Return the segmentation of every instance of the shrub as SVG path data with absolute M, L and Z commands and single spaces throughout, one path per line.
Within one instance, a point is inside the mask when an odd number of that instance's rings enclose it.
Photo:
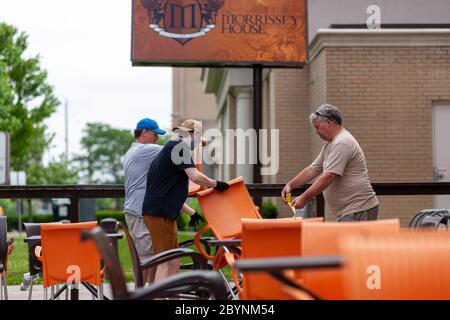
M 53 222 L 53 215 L 49 214 L 34 214 L 33 213 L 32 218 L 33 223 L 46 223 Z M 7 215 L 7 219 L 8 231 L 17 230 L 18 230 L 18 216 L 16 215 Z M 21 215 L 22 222 L 28 222 L 29 220 L 29 216 L 30 215 L 26 214 L 22 216 Z
M 263 218 L 268 219 L 273 219 L 277 217 L 278 210 L 276 205 L 274 205 L 270 199 L 262 204 L 261 214 Z
M 119 221 L 124 222 L 125 222 L 125 217 L 123 211 L 119 210 L 98 210 L 96 213 L 96 219 L 99 223 L 102 219 L 107 218 L 113 218 Z
M 96 219 L 99 223 L 103 218 L 113 218 L 121 222 L 125 222 L 125 218 L 123 212 L 119 210 L 99 210 L 96 215 Z M 52 214 L 32 214 L 32 223 L 45 223 L 54 222 Z M 8 231 L 17 230 L 18 228 L 18 215 L 7 215 Z M 22 216 L 22 222 L 28 222 L 30 217 L 26 214 Z
M 197 232 L 201 230 L 207 223 L 205 218 L 205 222 L 200 222 L 195 228 L 191 228 L 189 225 L 190 218 L 188 215 L 181 213 L 178 219 L 177 220 L 177 225 L 180 231 L 186 231 Z M 204 216 L 197 199 L 196 198 L 192 198 L 188 200 L 188 205 L 195 210 L 200 215 L 204 218 Z M 205 237 L 212 237 L 214 236 L 211 230 L 202 235 Z

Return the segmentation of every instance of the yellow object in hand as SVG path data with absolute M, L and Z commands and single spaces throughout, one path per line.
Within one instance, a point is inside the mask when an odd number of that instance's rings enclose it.
M 286 194 L 286 198 L 284 199 L 286 203 L 291 209 L 294 215 L 293 216 L 294 219 L 296 216 L 296 211 L 291 202 L 291 193 L 287 193 L 289 194 Z

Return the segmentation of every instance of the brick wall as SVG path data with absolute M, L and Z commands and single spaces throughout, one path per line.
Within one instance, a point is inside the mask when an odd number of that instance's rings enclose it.
M 309 112 L 307 121 L 310 129 L 309 132 L 311 146 L 310 163 L 314 160 L 319 153 L 324 143 L 318 136 L 312 128 L 309 123 L 309 114 L 312 112 L 320 105 L 327 102 L 327 76 L 326 67 L 327 55 L 326 51 L 322 51 L 322 53 L 311 62 L 310 67 L 310 79 L 309 83 L 310 97 L 310 101 L 308 110 Z
M 433 158 L 432 141 L 432 102 L 450 99 L 450 49 L 446 47 L 390 47 L 352 48 L 325 48 L 322 53 L 326 61 L 326 98 L 328 102 L 339 107 L 343 113 L 344 125 L 358 140 L 366 155 L 371 181 L 432 181 Z M 381 197 L 381 218 L 400 217 L 404 226 L 408 223 L 412 215 L 423 209 L 433 207 L 433 196 L 404 197 Z
M 274 78 L 273 99 L 276 110 L 276 127 L 280 129 L 280 170 L 274 182 L 284 183 L 312 161 L 319 152 L 324 143 L 311 128 L 308 121 L 309 113 L 319 105 L 326 102 L 336 105 L 341 109 L 344 117 L 344 125 L 356 138 L 365 152 L 371 181 L 376 182 L 432 181 L 433 158 L 432 141 L 432 104 L 436 101 L 450 100 L 450 47 L 327 47 L 322 50 L 304 70 L 273 70 L 270 76 Z M 403 226 L 407 225 L 413 215 L 422 209 L 434 207 L 433 196 L 384 196 L 379 198 L 381 203 L 380 218 L 400 217 Z M 280 211 L 280 216 L 290 215 L 288 208 L 283 205 L 280 199 L 275 199 Z M 328 220 L 335 219 L 327 215 Z
M 399 47 L 396 41 L 380 42 L 380 46 L 374 47 L 370 33 L 364 38 L 346 39 L 355 45 L 350 47 L 349 42 L 336 42 L 312 53 L 319 52 L 303 70 L 275 69 L 271 71 L 264 90 L 263 126 L 280 129 L 280 141 L 279 150 L 280 170 L 276 176 L 263 178 L 265 183 L 285 183 L 316 157 L 324 143 L 309 125 L 309 115 L 318 105 L 327 102 L 338 106 L 343 113 L 345 126 L 358 140 L 366 155 L 371 182 L 431 181 L 433 164 L 432 135 L 432 106 L 434 102 L 450 100 L 450 47 L 423 46 L 427 40 L 419 33 L 411 46 Z M 400 217 L 404 227 L 420 209 L 434 207 L 433 196 L 382 196 L 380 218 Z M 280 217 L 290 215 L 290 211 L 279 198 L 273 198 L 280 210 Z M 373 46 L 361 47 L 361 39 Z M 408 40 L 402 35 L 401 42 Z
M 179 122 L 189 118 L 194 118 L 203 121 L 214 121 L 216 116 L 216 102 L 214 94 L 207 94 L 203 92 L 203 86 L 200 80 L 201 76 L 201 68 L 173 68 L 173 124 L 179 124 Z
M 310 137 L 308 120 L 309 108 L 309 91 L 308 87 L 309 75 L 308 68 L 300 70 L 287 69 L 289 70 L 276 69 L 272 70 L 271 75 L 273 78 L 271 91 L 273 95 L 271 108 L 275 108 L 275 122 L 275 128 L 279 130 L 280 135 L 279 150 L 279 173 L 275 176 L 271 178 L 271 183 L 285 183 L 293 177 L 304 167 L 309 164 L 310 156 Z M 292 215 L 289 208 L 283 204 L 279 197 L 274 199 L 279 209 L 279 217 Z

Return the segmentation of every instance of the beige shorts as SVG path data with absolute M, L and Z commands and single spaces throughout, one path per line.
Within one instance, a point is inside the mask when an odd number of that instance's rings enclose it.
M 152 257 L 153 253 L 153 249 L 152 240 L 146 224 L 142 216 L 134 215 L 129 213 L 125 213 L 126 222 L 134 241 L 136 249 L 138 253 L 139 257 L 141 263 L 145 263 Z
M 176 220 L 172 220 L 167 218 L 145 215 L 144 214 L 144 219 L 146 223 L 152 239 L 153 243 L 153 249 L 154 255 L 171 249 L 178 248 L 178 240 L 177 235 L 178 231 L 177 229 Z

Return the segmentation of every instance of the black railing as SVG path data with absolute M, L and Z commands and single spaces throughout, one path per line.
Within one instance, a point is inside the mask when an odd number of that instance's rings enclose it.
M 123 185 L 31 185 L 29 186 L 0 186 L 0 199 L 32 199 L 55 198 L 67 198 L 71 200 L 70 215 L 71 222 L 79 222 L 79 199 L 84 198 L 124 198 L 124 189 Z M 377 195 L 450 195 L 450 183 L 446 182 L 389 182 L 387 183 L 372 183 L 373 187 Z M 265 197 L 280 196 L 284 185 L 282 184 L 248 184 L 247 187 L 252 197 Z M 316 197 L 316 216 L 324 216 L 324 200 L 321 194 Z M 294 190 L 293 195 L 298 195 L 305 191 L 308 186 Z

